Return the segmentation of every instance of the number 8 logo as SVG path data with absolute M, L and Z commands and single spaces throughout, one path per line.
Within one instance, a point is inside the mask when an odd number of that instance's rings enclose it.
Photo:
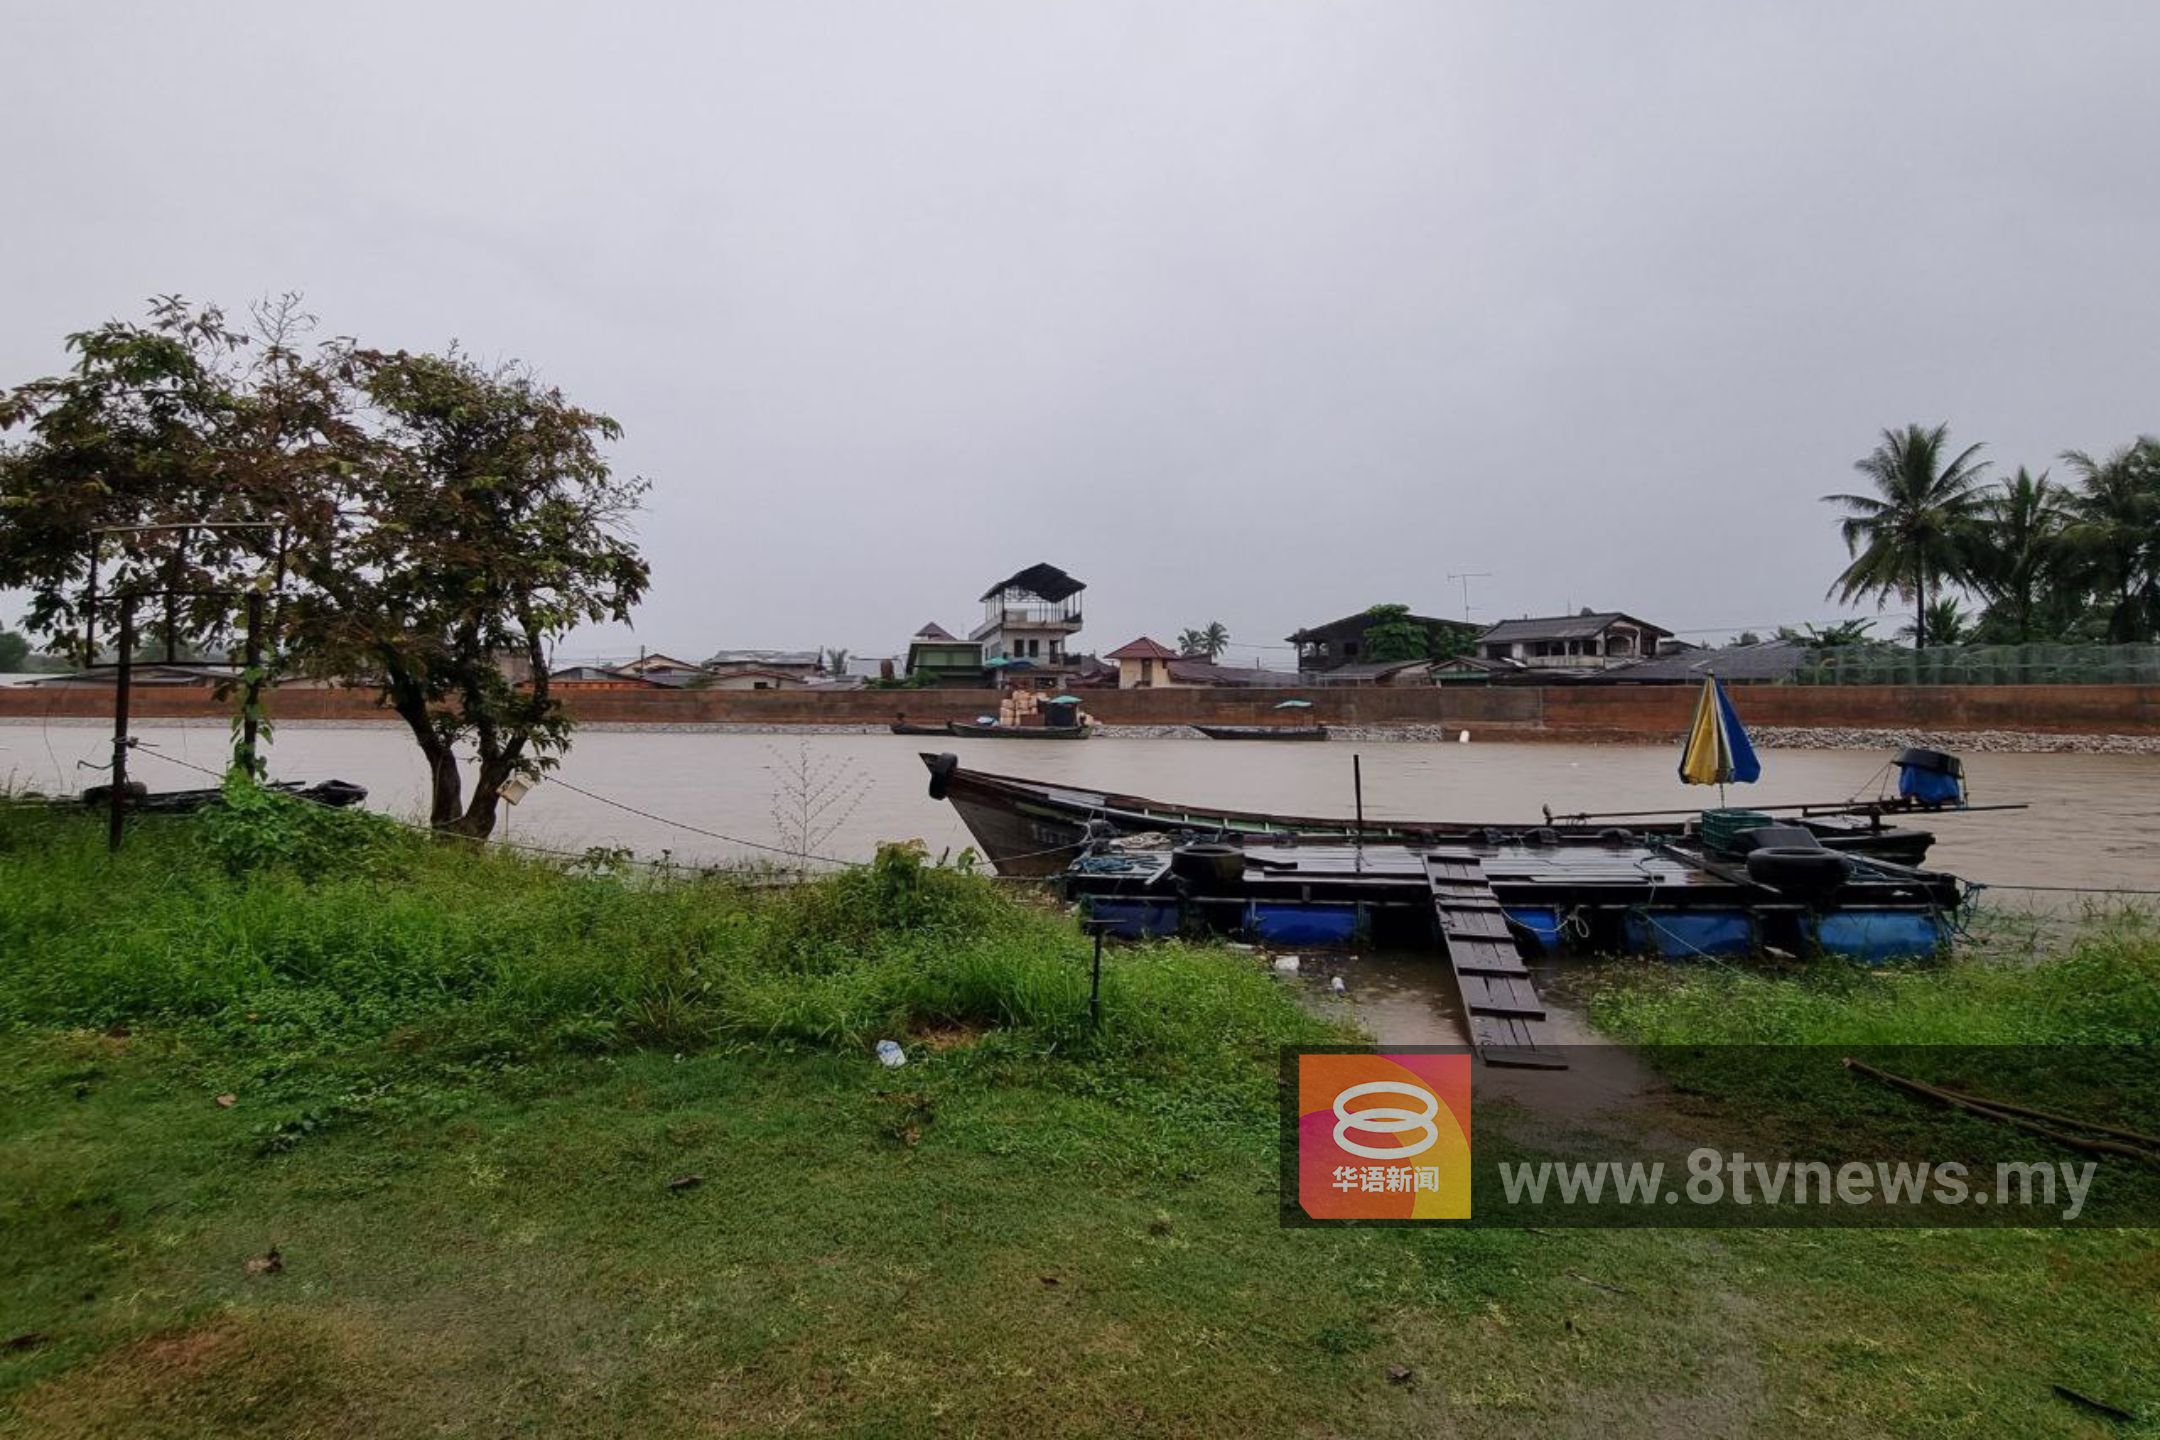
M 1441 1103 L 1430 1091 L 1406 1082 L 1381 1080 L 1351 1086 L 1339 1092 L 1332 1107 L 1338 1120 L 1332 1135 L 1336 1145 L 1348 1153 L 1372 1159 L 1405 1159 L 1421 1154 L 1439 1141 L 1439 1131 L 1435 1121 Z M 1347 1139 L 1346 1131 L 1361 1130 L 1379 1134 L 1401 1134 L 1412 1131 L 1423 1131 L 1423 1138 L 1415 1143 L 1384 1147 L 1367 1145 Z M 1373 1094 L 1401 1095 L 1422 1101 L 1423 1109 L 1413 1110 L 1392 1106 L 1379 1106 L 1353 1111 L 1346 1108 L 1347 1101 Z

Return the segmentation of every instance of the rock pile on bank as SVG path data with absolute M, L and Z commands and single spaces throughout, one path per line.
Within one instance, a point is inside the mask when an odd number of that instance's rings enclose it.
M 2138 755 L 2160 755 L 2160 736 L 2045 734 L 1999 731 L 1952 731 L 1833 727 L 1788 728 L 1782 727 L 1751 727 L 1750 733 L 1758 747 L 1792 749 L 1866 749 L 1893 750 L 1911 745 L 1959 754 L 2076 753 Z

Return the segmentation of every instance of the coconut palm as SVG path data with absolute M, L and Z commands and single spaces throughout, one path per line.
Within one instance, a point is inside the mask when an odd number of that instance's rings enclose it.
M 1211 621 L 1203 628 L 1196 628 L 1183 630 L 1178 639 L 1178 647 L 1181 653 L 1189 656 L 1203 657 L 1211 663 L 1217 660 L 1227 648 L 1230 638 L 1227 628 L 1219 621 Z
M 2148 435 L 2100 460 L 2082 451 L 2066 451 L 2062 459 L 2078 472 L 2082 485 L 2064 502 L 2070 516 L 2063 541 L 2078 571 L 2106 608 L 2107 638 L 2111 643 L 2129 643 L 2150 638 L 2160 627 L 2160 440 Z
M 1967 643 L 1971 638 L 1969 619 L 1954 595 L 1939 595 L 1926 606 L 1925 625 L 1927 636 L 1936 646 L 1949 646 Z M 1900 627 L 1899 638 L 1915 639 L 1919 628 L 1917 624 Z
M 2036 617 L 2062 573 L 2064 554 L 2062 536 L 2066 518 L 2062 493 L 2045 472 L 2036 477 L 2021 466 L 2014 477 L 1983 497 L 1967 540 L 1967 574 L 1972 585 L 1990 604 L 1983 630 L 1998 643 L 2028 643 L 2038 638 Z
M 1872 481 L 1877 494 L 1831 494 L 1822 499 L 1845 509 L 1840 531 L 1853 560 L 1829 591 L 1844 601 L 1871 594 L 1880 602 L 1893 593 L 1915 605 L 1915 644 L 1924 648 L 1929 638 L 1927 615 L 1930 586 L 1962 580 L 1966 566 L 1962 540 L 1981 501 L 1978 487 L 1987 463 L 1976 458 L 1980 445 L 1969 446 L 1946 463 L 1947 426 L 1908 425 L 1903 431 L 1884 430 L 1881 443 L 1853 467 Z

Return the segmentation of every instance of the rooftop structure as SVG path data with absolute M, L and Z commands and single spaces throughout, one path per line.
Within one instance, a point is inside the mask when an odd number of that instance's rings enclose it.
M 1081 595 L 1086 585 L 1058 567 L 1040 562 L 990 586 L 980 598 L 985 607 L 982 621 L 970 632 L 969 639 L 981 643 L 983 662 L 1027 660 L 1040 668 L 1059 670 L 1067 667 L 1067 640 L 1082 628 Z
M 1672 632 L 1620 612 L 1597 612 L 1586 609 L 1574 615 L 1524 618 L 1497 623 L 1477 639 L 1475 654 L 1489 661 L 1515 661 L 1530 669 L 1559 670 L 1599 670 L 1657 656 L 1662 643 L 1672 638 Z

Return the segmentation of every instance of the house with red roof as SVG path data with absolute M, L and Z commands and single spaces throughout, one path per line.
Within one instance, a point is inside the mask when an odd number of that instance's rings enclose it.
M 1108 653 L 1103 658 L 1118 664 L 1118 689 L 1152 688 L 1173 684 L 1169 671 L 1170 663 L 1181 658 L 1178 652 L 1145 635 Z

